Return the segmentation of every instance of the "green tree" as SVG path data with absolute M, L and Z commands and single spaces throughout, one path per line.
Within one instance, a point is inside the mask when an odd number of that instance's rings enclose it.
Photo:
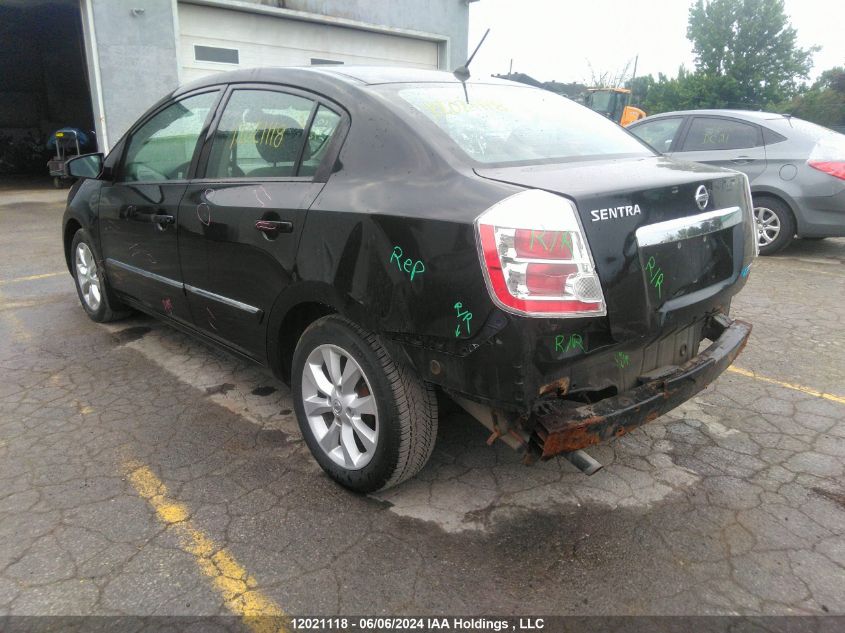
M 773 108 L 780 112 L 789 113 L 801 118 L 829 127 L 840 129 L 845 128 L 845 67 L 836 67 L 831 69 L 824 71 L 809 89 L 787 101 L 779 104 Z
M 697 73 L 710 78 L 729 77 L 736 83 L 738 103 L 730 104 L 734 107 L 761 108 L 770 103 L 780 102 L 797 94 L 800 87 L 799 80 L 807 77 L 812 65 L 812 55 L 819 47 L 804 49 L 797 46 L 797 34 L 784 12 L 783 0 L 697 0 L 689 10 L 687 36 L 693 44 Z
M 741 87 L 732 77 L 707 75 L 700 72 L 690 72 L 681 67 L 676 78 L 669 78 L 660 73 L 656 81 L 651 77 L 637 77 L 628 85 L 632 90 L 632 103 L 641 107 L 650 115 L 666 111 L 705 108 L 724 108 L 735 107 L 742 95 Z
M 839 92 L 845 94 L 845 67 L 840 66 L 832 68 L 821 73 L 819 77 L 812 87 L 814 89 L 831 89 Z

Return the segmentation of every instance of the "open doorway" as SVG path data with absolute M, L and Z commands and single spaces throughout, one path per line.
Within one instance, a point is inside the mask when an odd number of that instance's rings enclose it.
M 54 152 L 46 147 L 52 133 L 67 126 L 81 130 L 90 138 L 84 150 L 95 151 L 94 121 L 78 0 L 0 0 L 0 75 L 3 79 L 0 89 L 0 177 L 6 178 L 11 176 L 48 177 L 47 162 Z

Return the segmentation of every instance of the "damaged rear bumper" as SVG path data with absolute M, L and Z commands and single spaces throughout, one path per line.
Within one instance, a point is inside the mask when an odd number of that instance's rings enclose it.
M 660 378 L 646 381 L 639 386 L 620 394 L 589 405 L 577 406 L 571 401 L 556 399 L 542 400 L 537 406 L 527 426 L 531 431 L 529 450 L 543 459 L 584 448 L 618 436 L 655 419 L 693 397 L 719 376 L 735 359 L 745 346 L 752 328 L 750 324 L 740 321 L 732 321 L 722 314 L 708 320 L 705 334 L 713 343 L 704 351 L 681 366 L 670 368 Z

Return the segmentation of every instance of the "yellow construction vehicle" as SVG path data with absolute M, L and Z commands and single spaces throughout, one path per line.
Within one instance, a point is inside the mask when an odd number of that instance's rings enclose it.
M 646 114 L 642 109 L 629 105 L 631 90 L 623 88 L 589 88 L 585 102 L 586 106 L 623 126 L 626 126 L 640 119 L 645 118 Z

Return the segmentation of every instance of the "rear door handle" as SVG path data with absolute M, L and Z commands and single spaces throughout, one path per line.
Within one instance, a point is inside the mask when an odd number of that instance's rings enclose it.
M 269 236 L 273 236 L 279 233 L 291 233 L 293 230 L 293 226 L 292 222 L 282 221 L 260 220 L 255 223 L 255 229 Z

